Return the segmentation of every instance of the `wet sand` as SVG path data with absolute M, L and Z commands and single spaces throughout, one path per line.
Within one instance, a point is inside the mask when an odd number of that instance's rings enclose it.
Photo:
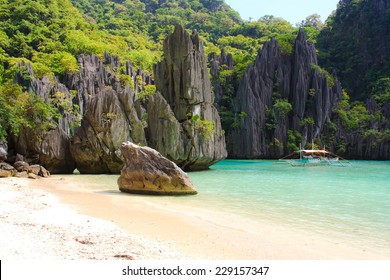
M 383 251 L 363 247 L 347 242 L 307 231 L 292 228 L 266 220 L 262 221 L 255 221 L 232 215 L 226 215 L 221 211 L 214 211 L 207 209 L 199 209 L 176 203 L 171 205 L 165 200 L 154 197 L 124 194 L 112 188 L 105 190 L 85 186 L 77 175 L 67 176 L 56 175 L 46 179 L 32 180 L 15 178 L 0 180 L 0 188 L 3 183 L 8 186 L 22 181 L 25 188 L 42 191 L 59 198 L 58 204 L 70 206 L 80 214 L 106 221 L 117 226 L 119 231 L 130 240 L 142 248 L 150 248 L 136 250 L 135 258 L 140 259 L 171 258 L 176 259 L 243 260 L 247 259 L 284 260 L 332 260 L 336 259 L 347 260 L 390 259 Z M 19 190 L 7 190 L 14 193 Z

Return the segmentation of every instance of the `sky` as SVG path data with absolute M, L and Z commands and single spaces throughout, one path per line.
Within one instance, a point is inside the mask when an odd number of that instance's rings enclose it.
M 288 21 L 293 25 L 302 21 L 308 16 L 316 13 L 321 16 L 321 20 L 323 23 L 337 6 L 338 0 L 225 0 L 225 2 L 238 12 L 239 12 L 243 20 L 257 20 L 265 15 L 272 15 L 276 17 L 281 17 Z

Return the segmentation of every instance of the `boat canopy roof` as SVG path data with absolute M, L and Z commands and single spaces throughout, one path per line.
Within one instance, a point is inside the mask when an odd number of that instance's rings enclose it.
M 328 151 L 324 150 L 298 150 L 300 151 L 296 151 L 300 153 L 316 154 L 323 153 L 323 154 L 325 153 L 329 153 Z

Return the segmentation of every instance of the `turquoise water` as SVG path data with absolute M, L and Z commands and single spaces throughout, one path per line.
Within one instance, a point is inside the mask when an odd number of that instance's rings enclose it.
M 271 220 L 299 228 L 306 229 L 328 235 L 367 242 L 385 249 L 390 249 L 390 162 L 362 161 L 353 161 L 352 167 L 334 167 L 330 166 L 316 167 L 293 167 L 273 161 L 256 160 L 252 161 L 236 160 L 226 160 L 214 165 L 209 171 L 188 173 L 199 192 L 199 195 L 186 198 L 186 202 L 196 207 L 211 208 L 228 213 L 232 213 L 256 220 Z

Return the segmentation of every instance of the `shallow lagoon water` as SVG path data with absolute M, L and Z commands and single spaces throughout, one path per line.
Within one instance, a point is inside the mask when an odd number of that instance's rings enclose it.
M 332 236 L 368 242 L 379 247 L 390 249 L 390 162 L 366 161 L 353 161 L 350 167 L 321 166 L 315 167 L 294 167 L 274 161 L 256 160 L 251 161 L 239 160 L 226 160 L 212 166 L 209 171 L 188 173 L 199 191 L 199 196 L 190 198 L 187 202 L 197 207 L 205 207 L 214 208 L 227 213 L 232 213 L 255 219 L 266 219 Z

